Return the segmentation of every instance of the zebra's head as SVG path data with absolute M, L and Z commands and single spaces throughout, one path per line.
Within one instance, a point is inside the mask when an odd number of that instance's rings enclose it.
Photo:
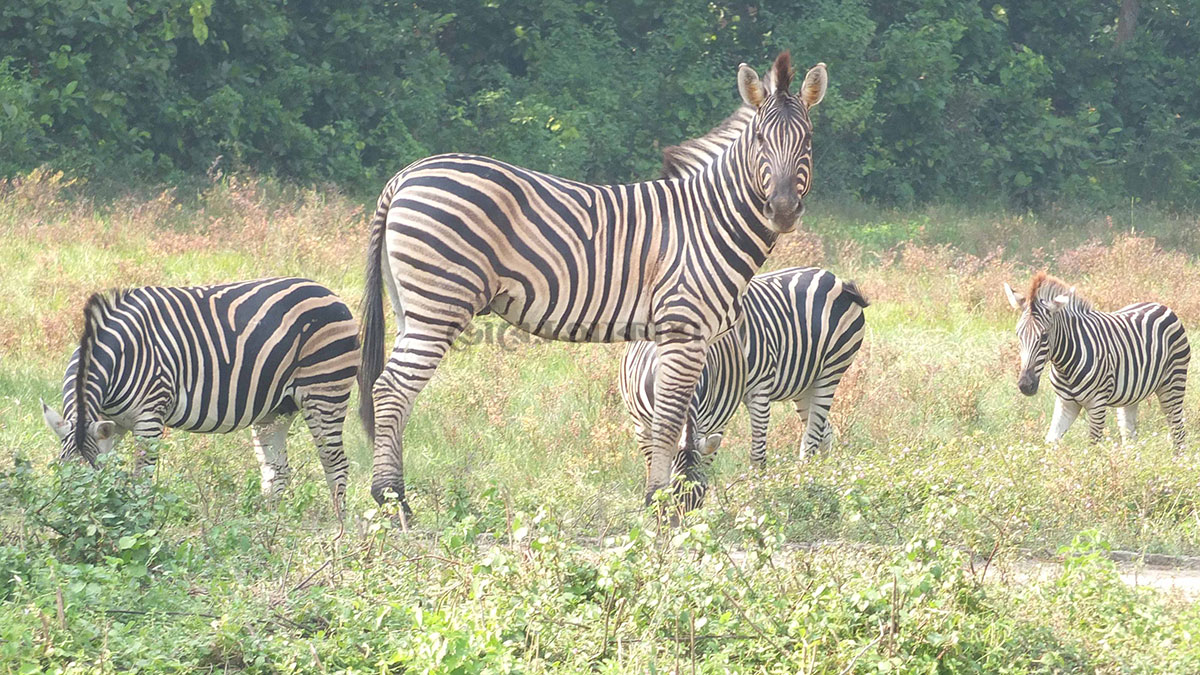
M 782 234 L 794 230 L 804 210 L 803 199 L 811 188 L 812 166 L 812 127 L 808 111 L 822 100 L 827 86 L 827 71 L 824 63 L 819 63 L 808 72 L 798 91 L 794 94 L 788 91 L 794 74 L 789 52 L 785 51 L 777 57 L 768 76 L 761 81 L 754 69 L 745 64 L 740 65 L 738 75 L 739 92 L 744 102 L 757 110 L 747 129 L 751 135 L 748 168 L 753 188 L 764 201 L 764 215 L 771 230 Z
M 88 423 L 82 430 L 78 430 L 72 408 L 68 405 L 66 418 L 42 401 L 43 416 L 47 424 L 59 439 L 61 447 L 59 460 L 80 459 L 84 460 L 94 467 L 97 466 L 97 457 L 101 454 L 108 452 L 113 448 L 117 439 L 117 429 L 115 423 L 109 420 L 99 420 Z
M 80 457 L 96 468 L 98 455 L 110 451 L 115 444 L 118 436 L 118 429 L 113 421 L 101 419 L 95 413 L 95 390 L 89 391 L 89 379 L 92 361 L 92 353 L 99 325 L 103 322 L 104 312 L 109 300 L 108 294 L 96 293 L 89 298 L 83 309 L 83 326 L 79 346 L 68 365 L 64 385 L 64 414 L 60 413 L 42 402 L 43 415 L 47 424 L 61 442 L 60 461 Z M 95 421 L 88 422 L 89 417 Z
M 1018 388 L 1026 397 L 1037 394 L 1041 375 L 1048 357 L 1055 320 L 1063 308 L 1069 304 L 1074 294 L 1074 287 L 1064 293 L 1057 281 L 1040 272 L 1035 278 L 1028 294 L 1024 296 L 1017 294 L 1008 283 L 1004 283 L 1005 294 L 1011 306 L 1019 312 L 1016 330 L 1020 347 L 1020 372 L 1018 378 Z

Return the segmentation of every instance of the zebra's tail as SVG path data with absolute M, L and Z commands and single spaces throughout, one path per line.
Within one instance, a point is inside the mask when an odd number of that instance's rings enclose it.
M 384 341 L 385 319 L 383 303 L 383 260 L 387 213 L 390 207 L 394 181 L 386 186 L 380 197 L 371 224 L 367 250 L 360 339 L 361 351 L 361 362 L 358 374 L 358 383 L 360 399 L 359 414 L 369 441 L 374 442 L 375 420 L 373 396 L 373 386 L 384 368 Z
M 843 281 L 843 293 L 846 293 L 855 303 L 864 308 L 870 306 L 870 301 L 854 281 Z
M 74 384 L 75 425 L 73 430 L 76 449 L 92 467 L 97 468 L 96 456 L 88 450 L 89 446 L 86 442 L 89 425 L 86 414 L 87 407 L 86 392 L 88 374 L 98 325 L 103 319 L 103 313 L 109 297 L 104 293 L 94 293 L 87 300 L 83 309 L 83 328 L 79 345 Z

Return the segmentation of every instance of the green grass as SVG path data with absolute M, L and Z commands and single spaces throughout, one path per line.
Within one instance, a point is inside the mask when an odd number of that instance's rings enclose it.
M 54 465 L 57 445 L 41 420 L 39 397 L 59 406 L 61 379 L 87 292 L 121 284 L 200 283 L 292 273 L 320 280 L 356 306 L 361 290 L 365 210 L 339 197 L 248 180 L 217 183 L 183 207 L 169 196 L 95 205 L 44 174 L 0 189 L 0 476 L 0 671 L 477 672 L 1197 672 L 1198 608 L 1179 598 L 1129 588 L 1117 579 L 1104 547 L 1200 555 L 1200 427 L 1189 421 L 1192 445 L 1183 455 L 1171 450 L 1157 406 L 1144 408 L 1139 442 L 1088 444 L 1081 426 L 1055 449 L 1041 444 L 1053 403 L 1047 387 L 1032 400 L 1017 394 L 1014 325 L 999 283 L 1024 284 L 1033 268 L 1049 265 L 1106 308 L 1145 298 L 1166 301 L 1192 326 L 1200 325 L 1188 216 L 1135 214 L 1175 252 L 1091 214 L 1068 228 L 1066 215 L 989 215 L 949 207 L 897 213 L 856 205 L 813 209 L 806 233 L 781 242 L 769 266 L 819 264 L 859 281 L 871 299 L 866 342 L 834 405 L 837 445 L 830 454 L 801 460 L 796 451 L 802 428 L 789 406 L 775 406 L 765 471 L 748 468 L 749 429 L 744 410 L 735 417 L 713 470 L 707 504 L 680 528 L 656 534 L 640 507 L 643 469 L 615 384 L 621 345 L 464 345 L 449 356 L 418 403 L 406 436 L 406 466 L 417 531 L 401 536 L 369 498 L 370 451 L 356 422 L 346 425 L 352 468 L 347 531 L 340 539 L 310 438 L 298 422 L 289 441 L 295 481 L 277 508 L 262 503 L 248 435 L 168 435 L 153 484 L 132 480 L 120 470 L 130 445 L 101 473 Z M 1049 579 L 1024 581 L 1004 573 L 1031 552 L 1067 563 Z M 1186 410 L 1196 411 L 1200 386 L 1193 375 Z M 493 332 L 503 324 L 489 317 L 477 323 Z

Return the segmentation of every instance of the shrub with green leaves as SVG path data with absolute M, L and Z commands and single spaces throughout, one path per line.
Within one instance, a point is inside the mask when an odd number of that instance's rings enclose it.
M 415 159 L 438 152 L 477 152 L 573 178 L 609 182 L 649 178 L 658 171 L 661 147 L 704 133 L 737 106 L 733 77 L 739 61 L 764 66 L 779 49 L 791 49 L 797 64 L 829 63 L 831 89 L 816 116 L 817 190 L 897 203 L 970 199 L 1027 205 L 1073 198 L 1112 207 L 1137 199 L 1178 206 L 1195 205 L 1200 184 L 1200 117 L 1197 6 L 1135 2 L 1130 35 L 1113 29 L 1125 4 L 1050 0 L 1002 5 L 959 0 L 770 2 L 747 4 L 690 0 L 664 5 L 636 0 L 579 3 L 567 0 L 466 1 L 398 4 L 381 0 L 309 3 L 148 0 L 128 5 L 49 0 L 0 4 L 0 177 L 23 173 L 41 164 L 92 176 L 131 174 L 169 184 L 216 168 L 250 170 L 304 180 L 333 180 L 372 197 L 386 178 Z
M 35 535 L 46 537 L 51 551 L 60 561 L 95 563 L 105 562 L 128 563 L 144 570 L 171 556 L 169 543 L 159 534 L 159 527 L 187 516 L 189 512 L 176 495 L 159 487 L 150 475 L 137 476 L 123 468 L 119 459 L 109 455 L 100 457 L 98 470 L 75 461 L 56 463 L 48 480 L 39 479 L 22 459 L 14 462 L 14 469 L 3 479 L 18 498 L 18 507 L 23 509 L 27 525 Z

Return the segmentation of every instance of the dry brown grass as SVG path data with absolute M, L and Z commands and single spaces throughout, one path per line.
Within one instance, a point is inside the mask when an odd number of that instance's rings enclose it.
M 16 268 L 5 273 L 5 289 L 20 296 L 3 309 L 7 318 L 0 326 L 0 347 L 7 352 L 59 353 L 74 341 L 79 326 L 78 311 L 87 295 L 99 289 L 160 284 L 201 284 L 276 275 L 309 276 L 339 291 L 358 290 L 365 223 L 362 207 L 335 193 L 280 188 L 257 179 L 229 178 L 213 183 L 191 201 L 170 189 L 149 198 L 126 197 L 101 207 L 76 193 L 78 186 L 58 173 L 41 171 L 0 183 L 0 224 L 7 230 L 9 249 L 17 252 Z

